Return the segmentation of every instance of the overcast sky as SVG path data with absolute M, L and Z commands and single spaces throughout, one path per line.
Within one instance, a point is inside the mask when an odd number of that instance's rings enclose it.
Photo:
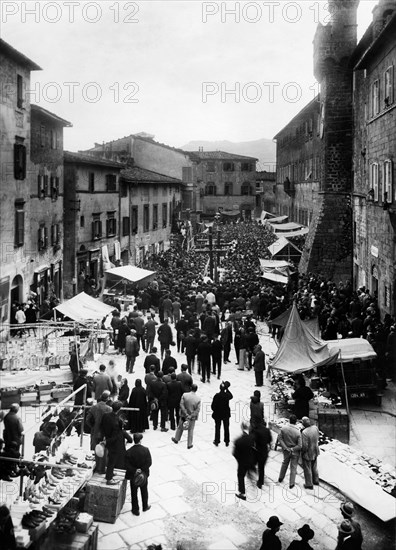
M 42 67 L 42 71 L 32 73 L 31 101 L 37 103 L 71 122 L 74 128 L 65 128 L 65 149 L 76 150 L 90 147 L 94 144 L 142 131 L 153 134 L 158 141 L 179 147 L 191 140 L 216 140 L 245 141 L 273 137 L 318 91 L 313 75 L 312 42 L 318 21 L 327 22 L 329 15 L 325 3 L 316 0 L 247 2 L 206 2 L 186 0 L 125 2 L 107 1 L 88 2 L 68 1 L 19 2 L 3 0 L 1 4 L 1 37 Z M 361 0 L 359 10 L 359 37 L 371 22 L 371 11 L 376 2 Z

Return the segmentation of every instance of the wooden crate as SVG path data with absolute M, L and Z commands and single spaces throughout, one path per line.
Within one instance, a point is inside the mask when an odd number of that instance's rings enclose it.
M 95 521 L 101 521 L 109 523 L 114 523 L 120 513 L 125 502 L 127 481 L 124 478 L 125 474 L 125 470 L 115 470 L 114 473 L 118 478 L 123 478 L 120 482 L 114 485 L 107 485 L 104 475 L 95 473 L 86 486 L 86 494 L 84 507 L 84 511 L 92 515 Z
M 319 429 L 327 436 L 338 440 L 349 445 L 349 422 L 348 415 L 345 409 L 319 409 L 318 418 Z
M 40 550 L 97 550 L 98 540 L 98 526 L 93 525 L 89 529 L 87 533 L 82 533 L 76 532 L 68 538 L 64 535 L 57 535 L 50 529 L 49 535 L 40 547 Z

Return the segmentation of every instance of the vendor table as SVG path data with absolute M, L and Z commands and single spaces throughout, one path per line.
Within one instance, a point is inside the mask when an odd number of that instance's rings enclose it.
M 32 370 L 28 369 L 20 371 L 16 371 L 8 372 L 4 371 L 0 372 L 0 386 L 8 388 L 11 387 L 19 388 L 36 385 L 42 380 L 48 380 L 49 382 L 53 382 L 57 385 L 65 383 L 72 383 L 72 374 L 69 366 L 65 366 L 57 369 L 44 369 Z

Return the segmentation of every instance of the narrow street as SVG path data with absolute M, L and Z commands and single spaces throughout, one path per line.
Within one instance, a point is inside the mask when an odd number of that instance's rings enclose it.
M 269 517 L 275 514 L 284 522 L 279 535 L 285 549 L 296 535 L 297 529 L 307 522 L 313 529 L 316 535 L 310 543 L 317 550 L 335 550 L 338 524 L 341 519 L 339 508 L 344 498 L 337 490 L 323 483 L 312 492 L 304 490 L 302 470 L 299 466 L 295 488 L 290 490 L 286 481 L 281 485 L 277 482 L 282 456 L 281 452 L 272 450 L 267 463 L 264 488 L 260 492 L 254 483 L 247 482 L 247 502 L 237 500 L 236 462 L 232 455 L 232 444 L 227 449 L 222 442 L 217 448 L 213 445 L 214 423 L 211 417 L 211 404 L 213 396 L 218 390 L 219 381 L 213 377 L 210 383 L 202 384 L 196 372 L 193 379 L 198 385 L 198 392 L 202 399 L 201 414 L 195 428 L 193 449 L 188 450 L 185 435 L 177 446 L 171 442 L 172 430 L 165 433 L 151 429 L 145 432 L 143 442 L 150 449 L 153 460 L 149 482 L 149 502 L 152 508 L 138 517 L 131 514 L 130 492 L 128 486 L 125 505 L 115 524 L 99 523 L 99 550 L 144 549 L 151 543 L 161 543 L 164 549 L 174 550 L 179 542 L 184 550 L 255 550 L 261 545 L 261 536 Z M 376 451 L 373 455 L 385 460 L 395 455 L 394 423 L 390 415 L 379 413 L 372 414 L 355 411 L 352 416 L 351 444 L 365 452 Z M 223 366 L 222 379 L 230 381 L 234 398 L 230 405 L 232 413 L 230 427 L 232 442 L 240 433 L 240 422 L 250 418 L 249 403 L 254 389 L 254 371 L 238 371 L 235 362 L 235 353 L 231 352 L 231 363 Z M 368 550 L 388 550 L 393 547 L 393 529 L 357 506 L 357 519 L 361 522 L 365 543 L 364 548 Z M 262 393 L 267 421 L 274 418 L 273 407 L 270 398 L 270 381 L 266 378 Z M 273 352 L 275 344 L 269 337 L 266 325 L 258 323 L 258 333 L 267 355 Z M 125 373 L 125 357 L 114 353 L 112 346 L 108 354 L 101 357 L 98 363 L 114 359 L 120 375 Z M 141 353 L 135 365 L 135 374 L 127 375 L 131 389 L 136 378 L 144 379 L 143 363 L 145 354 Z M 394 388 L 391 384 L 384 397 L 384 403 L 388 408 L 394 401 Z M 177 359 L 179 368 L 186 358 L 172 347 L 172 353 Z M 27 431 L 27 441 L 31 441 L 36 428 L 33 424 Z M 89 436 L 85 436 L 85 445 L 89 446 Z

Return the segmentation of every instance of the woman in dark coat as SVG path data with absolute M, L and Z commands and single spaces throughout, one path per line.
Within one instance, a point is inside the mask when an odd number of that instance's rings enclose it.
M 309 400 L 313 399 L 314 395 L 311 389 L 306 386 L 305 380 L 302 376 L 296 379 L 296 389 L 292 396 L 295 401 L 294 409 L 294 413 L 299 420 L 304 416 L 309 416 Z
M 117 343 L 117 346 L 121 354 L 123 354 L 125 350 L 126 338 L 126 336 L 130 334 L 131 332 L 129 327 L 128 327 L 126 318 L 124 317 L 121 324 L 119 328 Z
M 140 411 L 129 411 L 129 419 L 130 431 L 133 433 L 141 433 L 149 428 L 148 416 L 148 412 L 147 397 L 146 390 L 142 387 L 142 383 L 140 379 L 136 379 L 135 386 L 132 390 L 129 400 L 129 407 L 136 408 Z
M 122 402 L 124 407 L 126 407 L 127 406 L 130 389 L 128 384 L 128 380 L 125 378 L 123 378 L 121 384 L 119 391 L 118 400 Z

